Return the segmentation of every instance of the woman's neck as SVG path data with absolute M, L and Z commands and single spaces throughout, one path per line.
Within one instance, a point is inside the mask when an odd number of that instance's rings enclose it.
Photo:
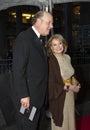
M 58 57 L 63 56 L 63 53 L 58 54 L 54 53 L 55 56 Z

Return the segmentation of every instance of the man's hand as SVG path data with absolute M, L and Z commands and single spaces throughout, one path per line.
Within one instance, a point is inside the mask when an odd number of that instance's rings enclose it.
M 22 106 L 23 105 L 25 108 L 29 108 L 30 104 L 30 97 L 24 97 L 26 98 L 21 98 L 20 102 Z

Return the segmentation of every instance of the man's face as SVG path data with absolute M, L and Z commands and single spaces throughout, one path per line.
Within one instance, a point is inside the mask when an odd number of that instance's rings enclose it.
M 53 27 L 53 18 L 49 13 L 45 13 L 43 17 L 41 18 L 39 18 L 40 30 L 39 30 L 41 35 L 45 36 L 49 34 L 50 31 Z

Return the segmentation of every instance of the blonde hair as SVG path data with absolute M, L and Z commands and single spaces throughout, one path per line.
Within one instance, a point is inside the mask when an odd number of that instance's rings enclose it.
M 53 53 L 51 49 L 52 43 L 52 42 L 54 39 L 59 41 L 62 42 L 64 50 L 63 51 L 64 54 L 67 50 L 68 44 L 64 37 L 60 34 L 55 34 L 53 35 L 52 35 L 46 44 L 47 51 L 48 55 L 54 54 Z

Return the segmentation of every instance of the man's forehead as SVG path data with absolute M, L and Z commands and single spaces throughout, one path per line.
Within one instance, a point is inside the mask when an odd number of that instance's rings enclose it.
M 52 18 L 52 15 L 48 12 L 44 12 L 44 15 L 42 16 L 51 16 Z

